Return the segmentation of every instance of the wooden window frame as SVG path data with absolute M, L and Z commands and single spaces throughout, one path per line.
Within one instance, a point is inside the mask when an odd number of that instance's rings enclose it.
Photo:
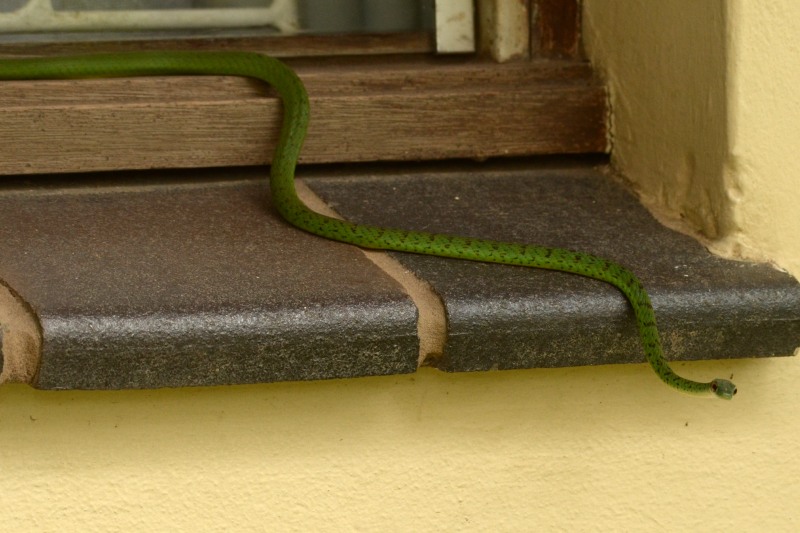
M 606 95 L 579 50 L 579 0 L 532 0 L 524 5 L 530 14 L 530 52 L 504 64 L 493 61 L 490 47 L 482 47 L 483 54 L 454 57 L 433 56 L 434 42 L 426 34 L 336 36 L 337 56 L 329 56 L 332 37 L 251 37 L 192 39 L 109 40 L 101 42 L 20 43 L 0 45 L 0 56 L 49 55 L 150 49 L 253 50 L 281 57 L 300 74 L 309 92 L 313 117 L 300 163 L 421 160 L 606 152 Z M 155 168 L 240 166 L 268 164 L 280 125 L 281 105 L 272 91 L 261 83 L 236 77 L 176 77 L 2 82 L 0 90 L 0 174 L 30 174 Z

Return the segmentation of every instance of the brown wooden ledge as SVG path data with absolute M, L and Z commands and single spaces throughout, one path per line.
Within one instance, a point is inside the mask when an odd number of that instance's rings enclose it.
M 606 102 L 604 88 L 593 79 L 588 63 L 546 60 L 498 65 L 458 59 L 406 57 L 380 59 L 355 57 L 332 59 L 295 59 L 290 61 L 308 86 L 312 111 L 311 124 L 301 163 L 471 158 L 601 152 L 606 151 Z M 269 161 L 280 126 L 280 103 L 270 88 L 251 79 L 213 77 L 148 77 L 117 79 L 0 82 L 0 174 L 55 173 L 127 169 L 261 165 Z

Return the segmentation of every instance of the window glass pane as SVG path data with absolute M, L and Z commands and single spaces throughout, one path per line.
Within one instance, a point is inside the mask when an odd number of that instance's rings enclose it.
M 0 4 L 0 33 L 11 34 L 89 32 L 134 32 L 138 31 L 247 29 L 276 34 L 383 33 L 426 31 L 433 28 L 434 0 L 3 0 Z

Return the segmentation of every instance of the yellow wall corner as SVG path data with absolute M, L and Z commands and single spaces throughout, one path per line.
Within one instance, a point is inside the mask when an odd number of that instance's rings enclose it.
M 708 247 L 727 257 L 771 261 L 800 278 L 800 166 L 796 148 L 800 142 L 800 103 L 795 92 L 800 83 L 800 50 L 793 43 L 800 30 L 800 4 L 787 0 L 769 2 L 668 0 L 663 2 L 619 2 L 611 0 L 585 0 L 584 5 L 584 35 L 587 54 L 608 82 L 612 111 L 612 156 L 614 165 L 634 184 L 646 205 L 701 232 Z

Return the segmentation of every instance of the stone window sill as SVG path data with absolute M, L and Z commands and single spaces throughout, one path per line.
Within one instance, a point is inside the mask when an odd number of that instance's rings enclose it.
M 421 365 L 460 371 L 643 362 L 632 314 L 624 298 L 609 285 L 569 274 L 397 253 L 370 252 L 303 233 L 281 221 L 269 202 L 263 168 L 160 173 L 152 172 L 4 181 L 0 193 L 0 324 L 3 364 L 0 381 L 25 381 L 41 389 L 109 389 L 175 387 L 354 377 L 414 372 Z M 800 284 L 768 265 L 736 262 L 714 257 L 691 238 L 662 227 L 622 186 L 592 165 L 477 164 L 301 170 L 307 202 L 324 202 L 344 218 L 383 225 L 572 248 L 617 260 L 637 272 L 652 295 L 668 358 L 686 360 L 790 355 L 800 339 Z

